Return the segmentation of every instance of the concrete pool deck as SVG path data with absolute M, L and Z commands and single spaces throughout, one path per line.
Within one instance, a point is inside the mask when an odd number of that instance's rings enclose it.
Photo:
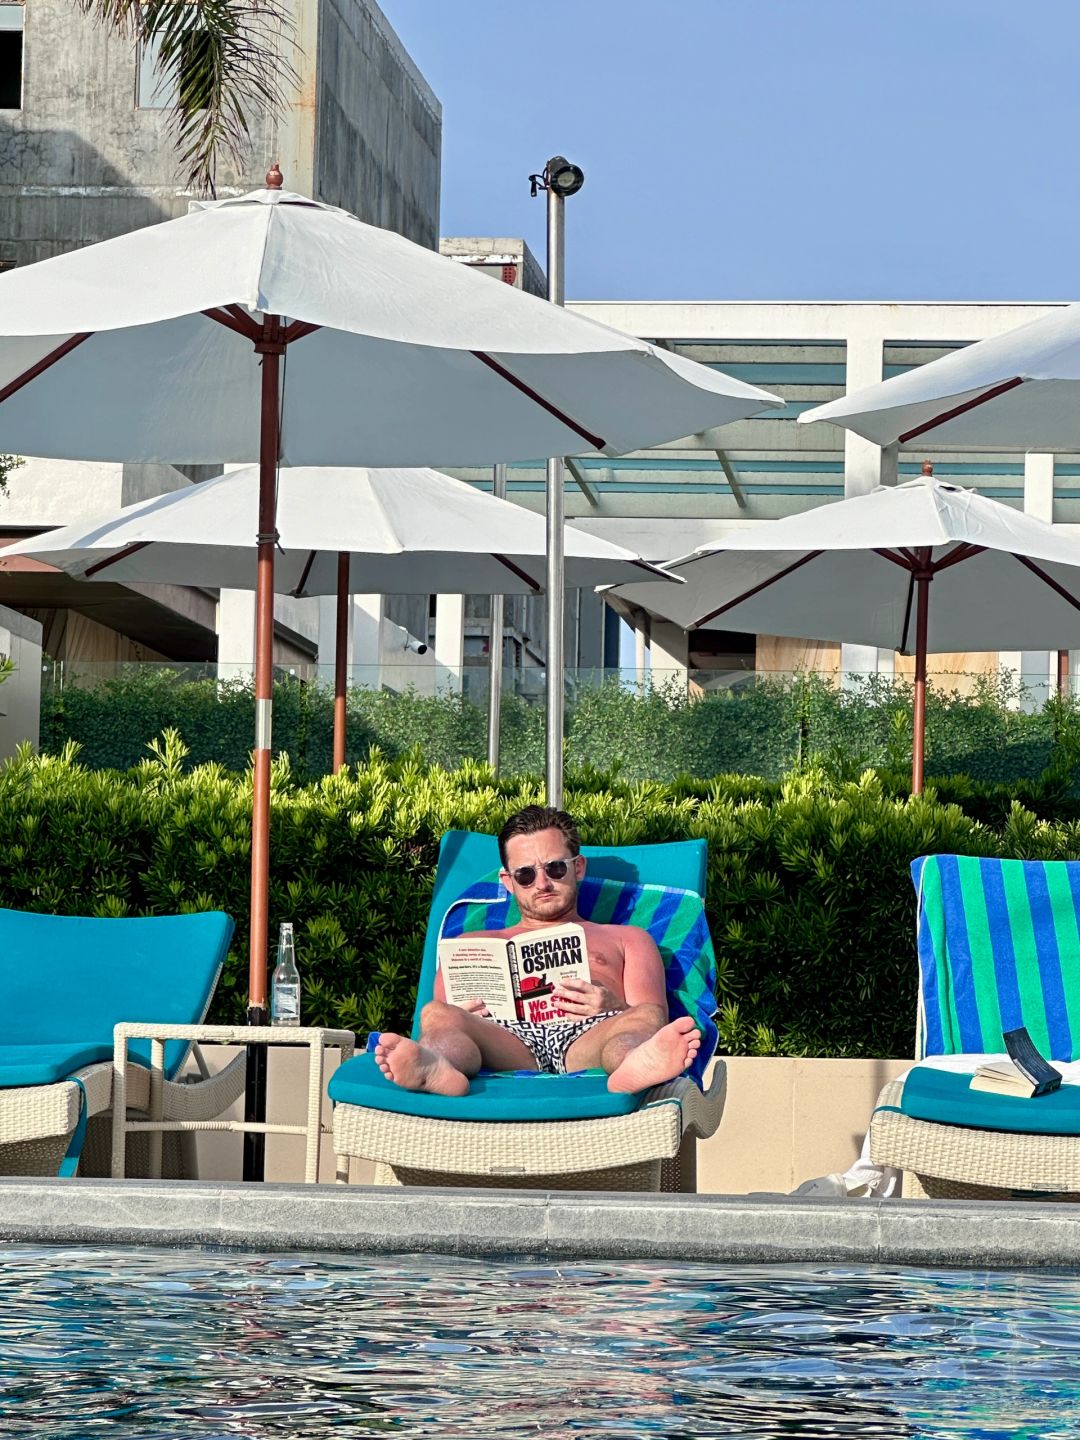
M 1052 1203 L 1008 1202 L 809 1200 L 785 1196 L 643 1195 L 526 1191 L 303 1186 L 299 1185 L 0 1178 L 0 1242 L 13 1243 L 186 1246 L 202 1245 L 269 1251 L 422 1252 L 481 1257 L 514 1256 L 570 1261 L 617 1259 L 755 1263 L 841 1263 L 974 1268 L 1067 1267 L 1080 1263 L 1080 1207 Z

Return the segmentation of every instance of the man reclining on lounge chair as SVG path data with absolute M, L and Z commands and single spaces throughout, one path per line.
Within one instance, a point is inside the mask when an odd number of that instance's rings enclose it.
M 554 991 L 561 1008 L 575 1018 L 545 1025 L 491 1019 L 480 1000 L 464 1008 L 446 1003 L 441 973 L 435 980 L 435 997 L 422 1011 L 419 1041 L 384 1032 L 375 1049 L 376 1060 L 385 1077 L 405 1088 L 450 1096 L 467 1095 L 470 1078 L 482 1070 L 529 1070 L 556 1073 L 600 1067 L 608 1072 L 608 1090 L 636 1093 L 675 1078 L 690 1065 L 700 1045 L 700 1033 L 688 1016 L 669 1021 L 663 961 L 651 936 L 639 927 L 591 923 L 577 915 L 577 892 L 586 868 L 574 822 L 564 810 L 529 805 L 509 819 L 498 836 L 502 883 L 516 898 L 522 917 L 517 926 L 481 934 L 509 937 L 571 922 L 583 925 L 592 982 L 567 977 Z

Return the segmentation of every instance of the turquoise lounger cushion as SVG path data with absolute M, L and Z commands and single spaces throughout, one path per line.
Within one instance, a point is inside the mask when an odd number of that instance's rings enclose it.
M 985 1130 L 1047 1135 L 1080 1136 L 1080 1086 L 1064 1085 L 1057 1091 L 1035 1099 L 998 1095 L 970 1089 L 970 1075 L 937 1069 L 929 1066 L 916 1066 L 904 1082 L 900 1110 L 906 1115 L 919 1120 Z
M 62 1080 L 78 1070 L 95 1063 L 111 1060 L 113 1051 L 111 1044 L 88 1042 L 51 1045 L 0 1045 L 0 1089 L 51 1084 Z
M 120 1021 L 199 1023 L 205 1016 L 232 937 L 233 921 L 222 912 L 131 918 L 66 916 L 0 909 L 0 991 L 5 999 L 0 1011 L 0 1045 L 80 1045 L 89 1040 L 112 1048 L 113 1026 Z M 166 1076 L 174 1079 L 191 1046 L 173 1040 L 166 1045 Z M 151 1043 L 137 1040 L 129 1046 L 132 1057 L 148 1065 Z
M 335 1072 L 328 1086 L 330 1098 L 335 1102 L 434 1119 L 511 1122 L 606 1118 L 631 1113 L 639 1107 L 641 1095 L 611 1093 L 606 1089 L 607 1075 L 595 1071 L 553 1076 L 484 1073 L 474 1078 L 467 1097 L 447 1097 L 403 1090 L 385 1078 L 369 1053 L 352 1057 Z

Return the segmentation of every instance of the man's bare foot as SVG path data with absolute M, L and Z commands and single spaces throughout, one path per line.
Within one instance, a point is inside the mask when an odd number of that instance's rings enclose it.
M 435 1050 L 397 1034 L 384 1032 L 377 1043 L 374 1054 L 378 1067 L 389 1080 L 407 1090 L 457 1097 L 469 1094 L 469 1079 Z
M 636 1093 L 675 1078 L 689 1066 L 699 1049 L 701 1037 L 691 1018 L 684 1016 L 675 1019 L 632 1050 L 608 1077 L 607 1087 L 610 1091 L 622 1093 Z

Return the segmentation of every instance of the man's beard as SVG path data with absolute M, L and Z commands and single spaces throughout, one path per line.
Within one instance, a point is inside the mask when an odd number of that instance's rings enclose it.
M 557 891 L 546 897 L 530 897 L 528 904 L 519 898 L 519 908 L 523 918 L 555 922 L 576 909 L 577 894 L 576 889 L 573 893 L 564 897 Z

